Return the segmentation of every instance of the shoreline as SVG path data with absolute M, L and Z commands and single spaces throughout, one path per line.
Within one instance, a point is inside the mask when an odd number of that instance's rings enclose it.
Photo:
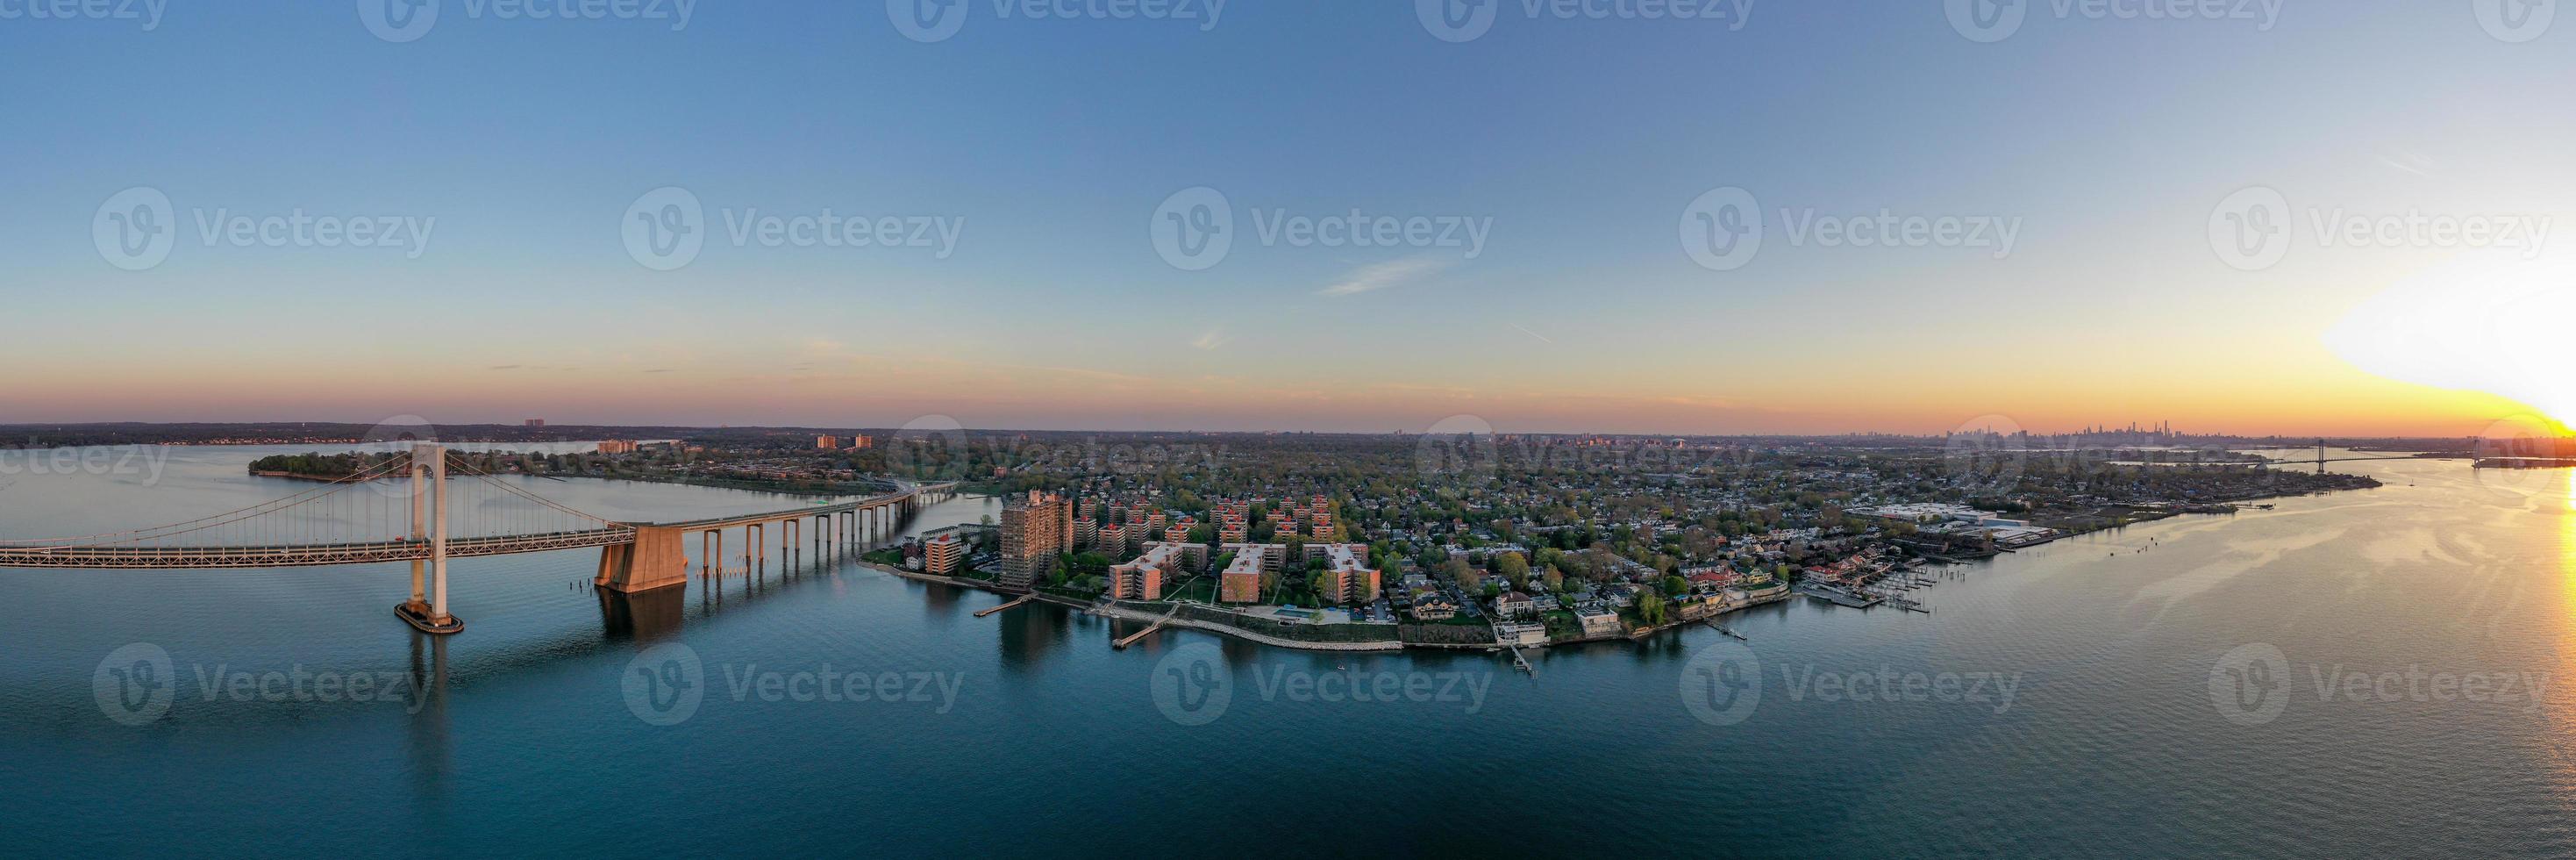
M 1507 647 L 1499 641 L 1480 644 L 1436 643 L 1409 643 L 1396 639 L 1333 643 L 1288 640 L 1221 624 L 1152 613 L 1109 604 L 1083 603 L 1058 595 L 1038 591 L 1029 593 L 1038 601 L 1078 610 L 1094 616 L 1137 623 L 1192 629 L 1232 637 L 1262 645 L 1300 651 L 1385 653 L 1416 649 L 1450 651 L 1498 652 Z M 1779 595 L 1738 606 L 1697 619 L 1671 622 L 1616 635 L 1606 635 L 1528 646 L 1537 649 L 1608 643 L 1636 643 L 1663 633 L 1713 621 L 1732 614 L 1791 599 L 1797 593 L 1786 590 Z M 859 565 L 914 581 L 967 588 L 1011 598 L 1022 596 L 1001 591 L 984 582 L 911 571 L 861 559 Z
M 1093 616 L 1148 624 L 1159 622 L 1168 627 L 1180 627 L 1233 636 L 1260 644 L 1298 650 L 1323 651 L 1363 651 L 1380 652 L 1401 650 L 1407 646 L 1399 640 L 1352 643 L 1313 643 L 1282 639 L 1222 625 L 1175 617 L 1171 618 L 1115 606 L 1076 602 L 1069 598 L 1033 590 L 1035 600 L 1082 611 Z M 963 587 L 1015 598 L 1021 596 L 999 590 L 984 582 L 911 571 L 861 559 L 859 565 L 915 581 Z

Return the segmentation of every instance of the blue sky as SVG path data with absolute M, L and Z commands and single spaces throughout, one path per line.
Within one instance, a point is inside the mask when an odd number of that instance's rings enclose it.
M 2455 424 L 2497 409 L 2361 374 L 2317 342 L 2340 313 L 2450 249 L 2298 247 L 2282 265 L 2249 274 L 2216 261 L 2203 228 L 2213 205 L 2245 186 L 2277 187 L 2302 208 L 2550 215 L 2567 209 L 2573 21 L 2520 44 L 2489 35 L 2469 1 L 2243 4 L 2254 20 L 2098 19 L 2034 0 L 2010 38 L 1981 44 L 1952 27 L 1941 2 L 1754 2 L 1740 30 L 1728 22 L 1531 17 L 1520 0 L 1501 0 L 1490 32 L 1460 44 L 1433 38 L 1410 2 L 1226 3 L 1214 28 L 1200 21 L 1006 18 L 975 0 L 955 36 L 929 44 L 905 38 L 882 4 L 694 4 L 687 22 L 503 18 L 500 5 L 441 0 L 435 25 L 411 42 L 378 39 L 351 3 L 173 4 L 148 32 L 136 20 L 40 19 L 0 0 L 1 154 L 1 290 L 23 313 L 0 358 L 48 381 L 0 396 L 0 420 L 381 417 L 893 425 L 934 413 L 974 426 L 1412 429 L 1464 412 L 1506 428 L 1684 431 L 1947 429 L 1980 414 L 2017 415 L 2033 426 L 2186 417 L 2248 429 L 2369 428 L 2430 408 Z M 281 214 L 435 218 L 417 257 L 386 249 L 204 245 L 193 228 L 211 213 Z M 955 249 L 735 246 L 722 237 L 727 214 L 818 212 L 959 221 Z M 1283 247 L 1250 237 L 1254 210 L 1327 217 L 1352 211 L 1490 223 L 1485 249 Z M 2018 220 L 2015 249 L 1822 247 L 1788 241 L 1781 211 Z M 1675 237 L 1684 206 L 1725 185 L 1747 189 L 1773 218 L 1761 256 L 1731 272 L 1695 265 Z M 1212 186 L 1237 210 L 1237 246 L 1213 269 L 1184 272 L 1156 255 L 1147 224 L 1168 195 Z M 92 218 L 111 195 L 137 185 L 166 193 L 183 234 L 165 261 L 128 272 L 102 261 Z M 617 235 L 630 203 L 666 185 L 702 201 L 710 245 L 673 272 L 640 266 Z M 1928 365 L 1987 379 L 1934 396 L 1899 380 Z M 2265 368 L 2207 356 L 2262 349 Z

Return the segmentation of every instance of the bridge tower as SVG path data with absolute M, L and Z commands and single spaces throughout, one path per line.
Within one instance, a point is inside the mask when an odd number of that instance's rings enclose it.
M 414 560 L 412 599 L 396 607 L 397 615 L 416 628 L 431 634 L 451 634 L 461 632 L 464 624 L 448 611 L 447 588 L 449 525 L 449 490 L 444 446 L 423 442 L 412 447 L 410 471 L 414 540 L 426 538 L 429 545 L 427 594 L 424 594 L 422 562 Z M 425 492 L 432 499 L 425 512 L 421 503 Z M 424 512 L 429 523 L 423 528 Z

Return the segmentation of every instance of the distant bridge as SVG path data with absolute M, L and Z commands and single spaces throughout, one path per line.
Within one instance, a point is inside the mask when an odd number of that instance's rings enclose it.
M 153 569 L 262 568 L 412 562 L 412 598 L 396 608 L 406 620 L 431 633 L 455 633 L 463 627 L 447 610 L 447 559 L 591 548 L 602 550 L 595 586 L 630 593 L 686 584 L 685 535 L 700 536 L 700 574 L 721 571 L 724 531 L 742 529 L 746 562 L 765 561 L 767 529 L 779 525 L 782 554 L 803 541 L 809 521 L 817 552 L 890 529 L 928 505 L 955 495 L 955 483 L 915 484 L 898 480 L 892 492 L 847 502 L 667 523 L 612 521 L 557 504 L 460 462 L 464 474 L 451 482 L 445 447 L 425 443 L 352 474 L 290 496 L 181 523 L 88 536 L 0 541 L 0 568 Z M 409 482 L 402 495 L 357 490 L 395 482 L 403 474 Z M 450 519 L 451 507 L 468 512 L 461 521 Z

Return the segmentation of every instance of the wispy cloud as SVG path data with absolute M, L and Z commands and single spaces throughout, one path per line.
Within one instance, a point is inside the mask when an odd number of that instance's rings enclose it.
M 1392 287 L 1444 270 L 1452 264 L 1444 258 L 1424 256 L 1392 261 L 1365 266 L 1348 273 L 1339 281 L 1319 291 L 1318 295 L 1333 297 L 1354 295 Z
M 522 365 L 512 364 L 506 365 L 495 365 L 488 368 L 490 370 L 514 370 L 519 369 Z
M 1511 327 L 1544 343 L 1553 344 L 1552 340 L 1516 323 L 1506 322 Z
M 1228 340 L 1221 327 L 1210 329 L 1191 341 L 1191 346 L 1199 350 L 1212 351 L 1217 349 L 1224 345 Z
M 2435 170 L 2439 167 L 2430 159 L 2412 152 L 2401 151 L 2394 154 L 2380 154 L 2376 156 L 2381 163 L 2389 167 L 2424 178 L 2435 178 Z

